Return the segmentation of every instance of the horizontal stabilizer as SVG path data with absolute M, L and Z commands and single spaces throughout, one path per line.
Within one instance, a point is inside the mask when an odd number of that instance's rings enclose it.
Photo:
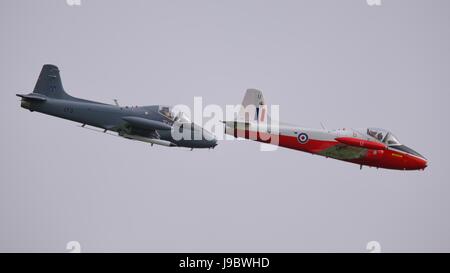
M 16 96 L 23 98 L 21 99 L 29 100 L 33 101 L 42 102 L 46 101 L 46 98 L 36 94 L 32 93 L 30 94 L 26 94 L 28 95 L 22 94 L 16 94 Z
M 127 117 L 123 117 L 122 119 L 127 122 L 134 127 L 150 130 L 171 130 L 171 126 L 165 123 L 159 121 L 151 120 L 143 118 L 131 116 Z
M 239 121 L 222 121 L 226 126 L 231 127 L 240 127 L 244 128 L 245 127 L 249 127 L 250 125 L 250 123 L 249 122 L 241 121 L 243 122 Z

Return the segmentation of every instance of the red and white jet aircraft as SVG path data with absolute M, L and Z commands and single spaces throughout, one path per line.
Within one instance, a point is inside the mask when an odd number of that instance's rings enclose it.
M 427 159 L 412 149 L 400 143 L 394 134 L 386 130 L 377 128 L 328 130 L 324 129 L 311 129 L 278 123 L 277 128 L 269 121 L 268 110 L 261 91 L 254 89 L 250 89 L 246 92 L 242 105 L 242 109 L 235 121 L 224 121 L 226 134 L 271 144 L 332 158 L 357 164 L 362 168 L 363 165 L 379 168 L 402 170 L 424 170 L 427 166 Z M 273 143 L 274 138 L 278 141 Z

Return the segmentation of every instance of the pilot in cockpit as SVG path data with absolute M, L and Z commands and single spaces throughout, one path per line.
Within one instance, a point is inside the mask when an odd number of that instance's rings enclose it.
M 173 113 L 171 112 L 169 107 L 163 106 L 165 107 L 161 107 L 159 112 L 164 116 L 170 119 L 171 120 L 175 119 L 174 118 Z
M 190 123 L 190 120 L 185 113 L 180 111 L 176 116 L 174 120 L 175 122 L 184 123 Z
M 388 131 L 383 129 L 377 128 L 368 128 L 367 130 L 367 134 L 372 137 L 380 141 L 389 145 L 399 145 L 400 143 L 396 137 L 395 136 L 395 135 Z

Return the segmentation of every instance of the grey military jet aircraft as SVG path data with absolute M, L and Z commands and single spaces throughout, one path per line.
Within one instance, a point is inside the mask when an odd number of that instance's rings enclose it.
M 181 112 L 176 115 L 169 106 L 156 105 L 139 107 L 119 106 L 117 100 L 115 105 L 102 103 L 73 97 L 67 94 L 63 88 L 58 67 L 48 64 L 43 66 L 33 92 L 29 94 L 17 94 L 21 99 L 21 107 L 30 110 L 62 118 L 81 123 L 82 127 L 88 125 L 100 128 L 105 132 L 110 131 L 117 132 L 119 136 L 126 138 L 169 147 L 208 148 L 214 148 L 217 144 L 215 137 L 209 132 L 192 122 Z M 191 136 L 182 138 L 178 137 L 174 138 L 173 130 L 180 130 L 182 136 Z

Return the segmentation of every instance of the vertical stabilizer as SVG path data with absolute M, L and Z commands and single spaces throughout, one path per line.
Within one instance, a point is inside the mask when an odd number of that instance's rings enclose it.
M 69 97 L 64 90 L 60 76 L 59 70 L 57 66 L 49 64 L 43 66 L 36 84 L 34 88 L 33 93 L 41 94 L 51 98 L 64 99 Z
M 242 107 L 239 113 L 238 119 L 242 121 L 249 122 L 268 122 L 268 112 L 267 106 L 264 100 L 264 97 L 261 91 L 256 89 L 247 89 L 244 98 L 242 102 Z

